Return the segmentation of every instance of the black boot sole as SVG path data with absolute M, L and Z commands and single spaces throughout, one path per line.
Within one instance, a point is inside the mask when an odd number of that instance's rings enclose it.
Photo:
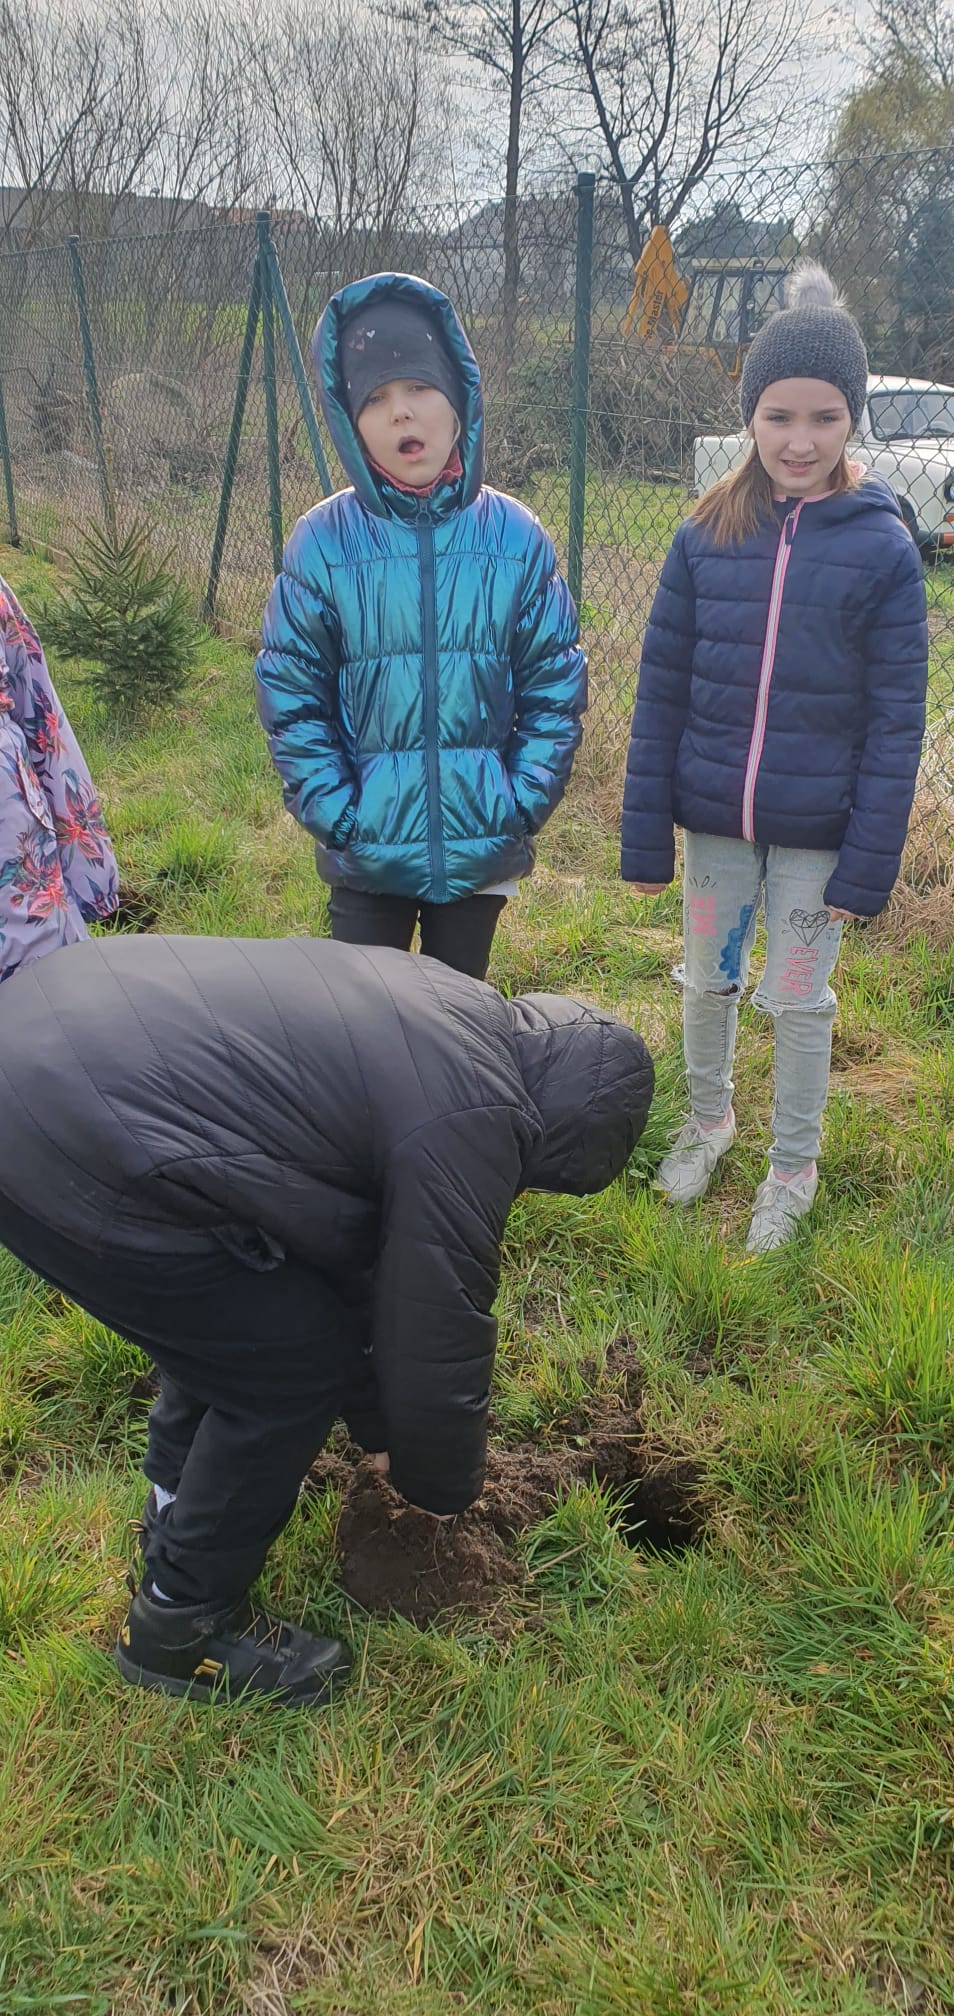
M 140 1689 L 217 1705 L 236 1705 L 257 1699 L 281 1706 L 315 1706 L 323 1704 L 349 1677 L 350 1665 L 338 1667 L 322 1678 L 303 1683 L 296 1689 L 278 1688 L 268 1690 L 249 1685 L 231 1690 L 223 1679 L 211 1683 L 150 1672 L 131 1660 L 121 1644 L 116 1644 L 113 1653 L 114 1661 L 123 1681 Z

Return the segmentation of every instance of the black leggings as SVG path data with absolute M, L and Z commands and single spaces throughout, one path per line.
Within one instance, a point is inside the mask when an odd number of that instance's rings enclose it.
M 302 1480 L 339 1415 L 364 1449 L 384 1450 L 386 1443 L 369 1356 L 367 1283 L 335 1284 L 293 1258 L 263 1273 L 245 1268 L 213 1240 L 196 1242 L 188 1254 L 145 1256 L 117 1252 L 96 1256 L 62 1238 L 0 1196 L 0 1241 L 31 1269 L 148 1354 L 162 1374 L 162 1390 L 150 1420 L 146 1475 L 178 1495 L 157 1524 L 148 1552 L 148 1569 L 166 1596 L 184 1602 L 230 1603 L 245 1592 L 293 1512 Z
M 414 899 L 335 888 L 328 899 L 333 938 L 343 942 L 410 950 L 415 927 L 420 922 L 422 953 L 476 979 L 485 979 L 497 924 L 507 899 L 500 895 L 480 894 L 445 904 L 420 903 Z

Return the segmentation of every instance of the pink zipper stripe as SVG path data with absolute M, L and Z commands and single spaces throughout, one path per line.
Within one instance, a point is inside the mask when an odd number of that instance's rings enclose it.
M 742 834 L 747 841 L 754 841 L 754 800 L 757 777 L 765 740 L 769 695 L 776 653 L 782 598 L 793 538 L 804 499 L 783 520 L 775 564 L 753 726 L 743 788 L 742 811 Z

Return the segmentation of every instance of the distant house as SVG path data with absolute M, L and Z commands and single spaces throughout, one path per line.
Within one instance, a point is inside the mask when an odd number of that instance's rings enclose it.
M 561 193 L 523 197 L 518 204 L 521 307 L 541 312 L 565 310 L 574 296 L 576 271 L 577 198 L 571 186 Z M 431 277 L 467 304 L 472 315 L 498 307 L 504 278 L 504 203 L 490 201 L 437 240 Z M 798 250 L 788 220 L 746 217 L 734 201 L 717 205 L 708 215 L 691 220 L 673 235 L 678 266 L 684 270 L 695 263 L 788 264 Z M 610 185 L 599 185 L 596 192 L 594 216 L 593 292 L 595 303 L 627 302 L 631 294 L 633 268 L 622 209 L 617 193 Z
M 674 234 L 673 246 L 679 265 L 684 268 L 697 261 L 747 264 L 788 262 L 796 255 L 798 247 L 789 222 L 785 219 L 765 220 L 745 216 L 736 202 L 730 200 L 714 207 L 709 214 L 692 220 Z
M 517 205 L 520 260 L 520 306 L 542 312 L 564 311 L 574 297 L 576 277 L 577 201 L 574 188 L 543 196 L 523 196 Z M 498 308 L 504 280 L 504 202 L 487 202 L 440 237 L 435 246 L 431 276 L 473 314 Z M 623 297 L 631 269 L 621 208 L 611 189 L 597 191 L 594 222 L 594 289 L 597 299 Z
M 217 220 L 223 214 L 200 202 L 157 195 L 131 193 L 116 197 L 100 192 L 43 188 L 29 191 L 13 185 L 0 186 L 0 238 L 6 251 L 59 244 L 72 232 L 93 240 L 125 235 L 154 234 L 176 227 L 197 229 Z
M 504 203 L 493 200 L 460 221 L 437 241 L 433 251 L 430 277 L 472 316 L 498 309 L 503 288 L 505 264 Z M 572 292 L 573 246 L 567 230 L 567 202 L 551 198 L 541 199 L 523 198 L 518 205 L 518 232 L 521 258 L 520 297 L 561 302 Z

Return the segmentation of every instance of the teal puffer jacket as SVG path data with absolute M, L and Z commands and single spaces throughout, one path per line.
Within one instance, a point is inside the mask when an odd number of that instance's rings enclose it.
M 412 276 L 384 274 L 347 286 L 331 300 L 312 345 L 324 412 L 338 453 L 354 486 L 314 506 L 295 526 L 266 609 L 256 673 L 259 711 L 290 811 L 315 837 L 319 871 L 333 884 L 445 903 L 530 872 L 533 838 L 562 797 L 580 738 L 587 675 L 572 598 L 558 571 L 552 541 L 526 506 L 481 484 L 483 428 L 480 376 L 470 345 L 446 296 Z M 402 492 L 368 468 L 345 404 L 338 359 L 342 320 L 387 293 L 413 299 L 437 316 L 463 387 L 459 450 L 463 473 L 422 500 Z

